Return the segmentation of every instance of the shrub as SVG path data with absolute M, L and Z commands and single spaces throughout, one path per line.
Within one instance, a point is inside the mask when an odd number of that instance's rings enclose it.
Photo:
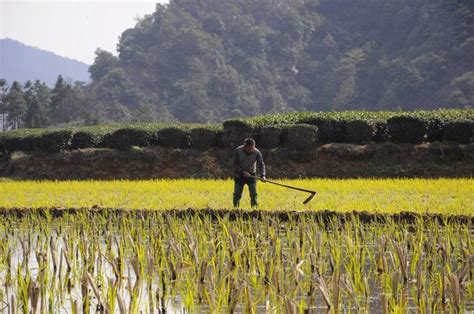
M 254 125 L 254 124 L 249 118 L 249 121 L 241 119 L 231 119 L 223 122 L 223 127 L 226 128 L 232 128 L 249 129 L 253 129 Z
M 460 143 L 465 144 L 473 142 L 474 132 L 474 121 L 454 121 L 446 123 L 445 127 L 444 136 L 444 140 L 450 141 L 454 141 Z
M 222 129 L 218 129 L 217 132 L 216 137 L 217 135 L 216 142 L 216 146 L 221 148 L 225 148 L 224 142 L 223 137 L 224 139 L 224 130 Z
M 420 143 L 424 140 L 426 133 L 427 129 L 425 121 L 419 118 L 408 116 L 396 116 L 387 120 L 388 132 L 391 140 L 395 142 L 404 143 L 410 143 L 415 144 Z
M 291 148 L 299 150 L 308 150 L 316 146 L 319 140 L 319 136 L 318 127 L 313 125 L 303 124 L 297 124 L 295 125 L 290 125 L 284 128 L 284 131 L 282 135 L 283 144 Z
M 380 121 L 379 122 L 375 122 L 375 133 L 372 139 L 375 142 L 387 142 L 389 139 L 388 131 L 387 122 L 383 121 L 384 122 Z
M 113 148 L 114 146 L 114 140 L 113 133 L 106 133 L 101 139 L 97 145 L 97 147 L 102 148 Z
M 98 147 L 104 137 L 104 134 L 100 134 L 92 131 L 79 131 L 74 133 L 71 142 L 71 149 L 80 149 L 87 148 Z
M 190 132 L 182 128 L 176 127 L 167 127 L 160 130 L 156 133 L 157 144 L 165 147 L 182 148 L 190 147 L 191 143 Z
M 61 130 L 57 131 L 47 132 L 41 135 L 33 137 L 27 138 L 24 140 L 32 140 L 33 151 L 36 153 L 45 154 L 54 154 L 59 153 L 66 149 L 70 145 L 72 138 L 73 134 L 71 130 Z
M 235 148 L 235 147 L 243 144 L 245 138 L 251 137 L 255 137 L 254 131 L 254 127 L 250 124 L 242 120 L 234 119 L 236 120 L 228 120 L 223 123 L 224 129 L 222 135 L 222 144 L 226 147 Z
M 0 158 L 5 156 L 6 155 L 7 155 L 6 149 L 4 143 L 4 137 L 2 136 L 0 136 Z
M 430 142 L 442 141 L 443 137 L 444 127 L 444 123 L 441 119 L 437 118 L 432 118 L 427 121 L 427 130 L 426 139 L 429 143 Z
M 345 138 L 346 142 L 350 143 L 354 143 L 361 144 L 370 142 L 374 136 L 376 132 L 376 128 L 375 123 L 369 121 L 359 120 L 353 120 L 351 121 L 347 121 L 345 127 Z
M 280 125 L 268 125 L 270 126 L 265 126 L 260 129 L 257 136 L 257 145 L 260 147 L 264 148 L 269 149 L 277 147 L 281 144 L 281 139 L 283 131 L 283 127 Z
M 9 136 L 5 138 L 4 143 L 4 148 L 7 154 L 11 154 L 15 152 L 20 151 L 27 153 L 33 152 L 34 148 L 35 135 L 28 135 L 26 136 Z
M 6 154 L 11 154 L 14 152 L 22 150 L 22 137 L 5 137 L 3 143 L 4 149 Z
M 150 145 L 150 139 L 151 135 L 145 130 L 136 128 L 124 128 L 115 131 L 107 138 L 104 137 L 104 140 L 107 140 L 107 143 L 103 143 L 111 148 L 121 150 L 130 150 L 134 146 L 145 147 Z
M 218 142 L 219 130 L 210 128 L 202 127 L 198 127 L 200 128 L 195 128 L 191 129 L 190 134 L 191 147 L 199 149 L 207 149 L 216 146 L 218 146 Z
M 345 121 L 340 121 L 328 118 L 321 118 L 319 117 L 313 118 L 303 118 L 300 123 L 313 125 L 318 127 L 319 133 L 319 139 L 322 143 L 339 142 L 344 142 L 345 132 Z

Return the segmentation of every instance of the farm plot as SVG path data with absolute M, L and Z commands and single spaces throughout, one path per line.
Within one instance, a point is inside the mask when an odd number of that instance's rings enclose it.
M 321 312 L 373 312 L 396 313 L 410 311 L 432 313 L 440 311 L 467 312 L 474 310 L 474 237 L 472 224 L 442 223 L 421 219 L 410 223 L 387 220 L 383 223 L 362 223 L 355 215 L 343 222 L 336 218 L 323 222 L 310 215 L 289 215 L 284 218 L 265 211 L 257 218 L 225 214 L 213 217 L 199 212 L 177 215 L 161 211 L 108 213 L 83 212 L 54 218 L 45 211 L 19 218 L 13 213 L 0 215 L 0 311 L 11 312 L 17 311 L 33 313 L 68 312 L 74 313 L 95 311 L 111 313 L 168 312 L 212 312 L 272 313 Z

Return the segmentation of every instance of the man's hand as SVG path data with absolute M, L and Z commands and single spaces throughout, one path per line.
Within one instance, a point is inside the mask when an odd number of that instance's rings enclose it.
M 242 173 L 243 177 L 247 178 L 251 176 L 250 173 L 246 171 L 242 171 Z
M 261 176 L 261 180 L 262 182 L 266 182 L 266 177 L 265 176 Z

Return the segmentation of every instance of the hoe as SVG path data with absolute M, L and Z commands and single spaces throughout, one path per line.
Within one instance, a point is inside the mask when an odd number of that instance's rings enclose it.
M 296 187 L 283 184 L 275 182 L 269 180 L 265 180 L 265 182 L 276 185 L 304 192 L 310 193 L 310 196 L 303 201 L 303 204 L 307 204 L 308 203 L 313 199 L 316 194 L 316 191 L 309 190 Z M 263 181 L 262 179 L 258 177 L 252 176 L 254 178 Z

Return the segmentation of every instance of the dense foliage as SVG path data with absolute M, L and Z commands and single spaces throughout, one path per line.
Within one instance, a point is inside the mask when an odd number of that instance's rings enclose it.
M 169 5 L 158 5 L 155 12 L 139 21 L 136 26 L 123 32 L 118 45 L 119 58 L 102 51 L 98 52 L 95 63 L 91 67 L 94 88 L 98 95 L 110 95 L 102 100 L 109 104 L 116 102 L 126 106 L 129 110 L 138 111 L 143 104 L 150 104 L 155 112 L 164 110 L 180 121 L 191 122 L 210 122 L 238 116 L 252 116 L 260 114 L 300 111 L 362 109 L 373 110 L 431 108 L 474 104 L 474 58 L 472 52 L 474 45 L 473 7 L 463 1 L 449 0 L 384 1 L 364 0 L 349 1 L 345 0 L 294 1 L 280 0 L 252 1 L 172 0 Z

